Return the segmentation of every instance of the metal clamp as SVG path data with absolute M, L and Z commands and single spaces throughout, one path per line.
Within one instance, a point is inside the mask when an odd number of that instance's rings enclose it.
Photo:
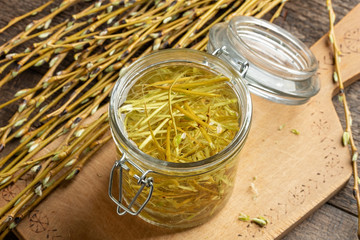
M 241 77 L 244 78 L 246 77 L 247 72 L 249 68 L 249 64 L 248 61 L 242 62 L 239 61 L 238 64 L 240 65 L 239 72 Z
M 243 78 L 247 77 L 246 76 L 246 74 L 249 68 L 249 64 L 248 61 L 244 61 L 244 62 L 239 61 L 237 63 L 240 65 L 239 70 L 240 76 Z M 214 56 L 219 57 L 223 54 L 227 56 L 229 55 L 229 51 L 228 53 L 226 46 L 222 46 L 222 47 L 215 49 L 211 54 Z
M 125 154 L 123 154 L 120 160 L 116 161 L 113 166 L 110 175 L 108 194 L 112 200 L 117 206 L 117 214 L 122 215 L 128 213 L 132 215 L 138 215 L 146 205 L 149 201 L 152 195 L 153 191 L 153 179 L 150 177 L 146 177 L 146 175 L 153 171 L 149 170 L 145 171 L 138 166 L 133 162 L 125 157 Z M 132 176 L 137 180 L 137 184 L 141 186 L 140 188 L 133 198 L 128 206 L 123 205 L 123 195 L 122 178 L 123 170 L 129 171 L 129 167 L 125 163 L 127 162 L 138 170 L 141 174 L 141 176 L 136 175 Z M 149 193 L 147 197 L 137 211 L 130 210 L 135 202 L 145 187 L 149 188 Z M 112 193 L 112 189 L 114 173 L 117 168 L 119 168 L 119 199 L 115 198 Z
M 218 57 L 223 54 L 228 55 L 229 55 L 228 50 L 227 52 L 226 46 L 222 46 L 222 47 L 216 49 L 210 54 L 217 57 Z

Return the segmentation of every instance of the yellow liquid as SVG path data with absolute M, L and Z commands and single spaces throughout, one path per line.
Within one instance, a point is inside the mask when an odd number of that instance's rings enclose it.
M 124 104 L 119 108 L 119 114 L 123 118 L 128 136 L 143 152 L 161 160 L 180 163 L 195 162 L 205 159 L 221 151 L 231 142 L 239 128 L 239 110 L 236 96 L 229 84 L 229 79 L 206 70 L 183 65 L 178 65 L 153 69 L 142 76 L 131 89 Z M 175 176 L 171 171 L 159 173 L 151 173 L 146 176 L 154 178 L 154 191 L 149 202 L 140 214 L 141 218 L 156 225 L 179 228 L 192 227 L 203 223 L 222 208 L 231 193 L 236 171 L 235 159 L 231 159 L 211 170 L 205 168 L 197 172 L 193 172 L 191 176 Z M 125 202 L 129 203 L 139 190 L 140 186 L 133 175 L 142 175 L 133 167 L 129 165 L 130 171 L 123 171 L 123 186 Z M 149 191 L 148 187 L 144 189 L 133 207 L 136 211 L 145 200 Z
M 184 65 L 158 68 L 149 71 L 139 79 L 131 89 L 124 104 L 119 108 L 119 114 L 125 114 L 125 125 L 128 136 L 143 152 L 161 160 L 173 162 L 196 162 L 207 158 L 221 151 L 231 142 L 239 128 L 239 114 L 236 96 L 229 85 L 229 79 L 205 70 Z

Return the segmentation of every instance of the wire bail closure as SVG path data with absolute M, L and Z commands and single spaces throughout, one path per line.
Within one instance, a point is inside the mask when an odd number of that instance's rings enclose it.
M 249 64 L 248 61 L 242 62 L 240 61 L 236 62 L 240 65 L 239 70 L 240 76 L 243 78 L 247 77 L 246 76 L 246 74 L 249 68 Z M 223 54 L 227 56 L 229 55 L 229 53 L 226 48 L 226 46 L 222 46 L 222 47 L 215 49 L 211 54 L 214 56 L 219 57 Z
M 135 216 L 139 214 L 149 201 L 152 195 L 153 191 L 153 181 L 152 177 L 146 177 L 146 175 L 153 171 L 149 170 L 145 171 L 138 166 L 130 160 L 126 158 L 125 154 L 123 153 L 121 159 L 115 162 L 112 168 L 110 175 L 108 193 L 109 196 L 112 200 L 117 206 L 117 211 L 118 215 L 124 215 L 128 213 Z M 130 203 L 126 207 L 123 203 L 123 195 L 122 178 L 123 170 L 129 171 L 129 167 L 125 164 L 127 162 L 138 170 L 141 174 L 141 176 L 134 174 L 134 178 L 137 180 L 137 184 L 142 186 L 140 188 L 133 198 Z M 149 188 L 149 193 L 147 197 L 137 211 L 131 210 L 135 202 L 145 187 Z M 117 168 L 119 168 L 119 199 L 113 196 L 112 192 L 114 173 Z

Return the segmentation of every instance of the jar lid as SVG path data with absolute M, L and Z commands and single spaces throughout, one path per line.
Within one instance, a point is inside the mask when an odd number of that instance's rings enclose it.
M 222 59 L 230 63 L 235 69 L 239 69 L 251 92 L 255 94 L 275 102 L 292 105 L 302 104 L 306 102 L 319 91 L 320 87 L 319 81 L 316 73 L 318 65 L 317 61 L 314 55 L 307 46 L 294 36 L 280 27 L 265 20 L 244 16 L 238 16 L 231 19 L 229 23 L 220 23 L 213 26 L 210 30 L 207 51 L 214 54 L 215 53 Z

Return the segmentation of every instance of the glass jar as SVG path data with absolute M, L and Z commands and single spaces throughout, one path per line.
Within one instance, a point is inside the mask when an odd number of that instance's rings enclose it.
M 237 155 L 245 143 L 250 127 L 252 112 L 252 105 L 248 89 L 237 72 L 226 62 L 212 55 L 202 52 L 189 49 L 173 49 L 155 52 L 140 59 L 131 65 L 115 85 L 111 99 L 109 111 L 111 130 L 119 152 L 119 159 L 114 166 L 112 172 L 120 167 L 120 189 L 121 195 L 119 200 L 112 196 L 112 178 L 110 182 L 110 196 L 117 205 L 119 214 L 129 213 L 133 215 L 138 215 L 144 220 L 159 226 L 182 228 L 195 226 L 203 223 L 221 209 L 230 196 L 235 179 Z M 197 162 L 183 163 L 168 162 L 154 158 L 144 153 L 128 139 L 124 124 L 124 119 L 118 115 L 118 110 L 125 100 L 129 91 L 139 78 L 153 69 L 171 65 L 186 65 L 209 70 L 218 75 L 224 75 L 230 79 L 229 84 L 236 95 L 238 101 L 239 121 L 239 130 L 230 144 L 222 151 L 206 159 Z
M 146 221 L 156 225 L 175 228 L 181 228 L 192 227 L 203 223 L 220 210 L 230 197 L 235 179 L 237 160 L 236 155 L 240 152 L 246 140 L 250 127 L 252 115 L 252 104 L 249 90 L 254 93 L 273 101 L 288 104 L 300 104 L 307 101 L 319 91 L 319 82 L 316 76 L 317 62 L 314 56 L 306 46 L 286 31 L 266 21 L 250 17 L 235 17 L 228 23 L 216 24 L 210 31 L 208 49 L 212 54 L 188 49 L 161 50 L 141 58 L 129 66 L 120 77 L 115 86 L 110 100 L 109 113 L 111 131 L 119 153 L 119 160 L 115 162 L 110 175 L 109 196 L 117 204 L 117 211 L 119 215 L 125 214 L 138 215 Z M 218 153 L 201 161 L 186 163 L 177 163 L 160 160 L 143 153 L 127 136 L 123 117 L 118 115 L 118 110 L 125 101 L 130 90 L 141 77 L 153 69 L 178 65 L 183 65 L 196 67 L 230 78 L 229 85 L 237 97 L 238 103 L 239 120 L 238 124 L 239 130 L 227 147 Z M 114 175 L 119 171 L 118 194 L 116 198 L 113 188 Z

